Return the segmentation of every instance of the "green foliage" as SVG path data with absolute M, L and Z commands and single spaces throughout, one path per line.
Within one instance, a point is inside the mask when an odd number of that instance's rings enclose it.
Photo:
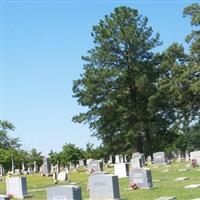
M 86 150 L 84 152 L 84 158 L 87 159 L 98 159 L 105 158 L 109 156 L 109 152 L 106 150 L 104 146 L 102 146 L 102 145 L 95 148 L 94 145 L 88 142 L 86 145 Z
M 186 135 L 188 145 L 188 149 L 192 151 L 193 150 L 200 150 L 200 122 L 191 127 L 187 134 Z
M 83 158 L 83 153 L 82 149 L 81 149 L 77 147 L 73 144 L 69 143 L 70 144 L 65 144 L 63 147 L 62 151 L 60 153 L 61 164 L 64 166 L 66 166 L 70 164 L 70 163 L 75 165 L 78 164 L 78 161 Z
M 51 150 L 49 154 L 50 158 L 50 162 L 55 165 L 58 163 L 60 163 L 61 159 L 61 157 L 60 153 L 54 152 Z
M 99 24 L 93 27 L 94 48 L 87 53 L 90 54 L 82 59 L 87 63 L 84 66 L 84 72 L 78 80 L 74 81 L 73 89 L 74 95 L 77 99 L 79 104 L 88 108 L 87 113 L 81 113 L 73 118 L 74 122 L 83 123 L 88 123 L 95 136 L 102 140 L 104 147 L 113 154 L 124 152 L 130 149 L 139 151 L 147 154 L 152 153 L 154 148 L 160 149 L 164 145 L 172 140 L 172 133 L 167 129 L 172 122 L 174 116 L 168 108 L 169 102 L 165 102 L 165 96 L 159 93 L 156 82 L 159 78 L 159 73 L 158 68 L 161 61 L 161 57 L 153 54 L 152 49 L 161 44 L 159 40 L 159 34 L 154 35 L 152 29 L 148 24 L 148 19 L 138 14 L 138 11 L 127 7 L 120 7 L 115 9 L 113 13 L 105 16 L 105 19 L 100 21 Z M 157 102 L 158 98 L 162 100 Z
M 6 149 L 13 148 L 15 149 L 20 147 L 22 145 L 19 142 L 19 138 L 12 138 L 8 136 L 8 132 L 10 131 L 14 131 L 15 130 L 15 126 L 11 123 L 7 121 L 4 121 L 0 120 L 0 148 Z
M 37 152 L 37 150 L 33 148 L 29 153 L 28 156 L 28 163 L 29 167 L 31 164 L 33 166 L 35 160 L 38 166 L 42 165 L 43 161 L 43 155 L 42 157 L 41 152 Z

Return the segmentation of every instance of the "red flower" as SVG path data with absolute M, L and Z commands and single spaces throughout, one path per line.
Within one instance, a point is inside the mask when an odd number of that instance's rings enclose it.
M 138 189 L 138 188 L 137 184 L 132 182 L 132 183 L 129 184 L 130 187 L 134 190 Z

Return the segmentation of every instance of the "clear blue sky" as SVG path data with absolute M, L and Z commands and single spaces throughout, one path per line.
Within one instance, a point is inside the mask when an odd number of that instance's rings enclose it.
M 97 145 L 100 143 L 94 138 L 89 136 L 91 133 L 87 125 L 74 124 L 71 120 L 73 116 L 83 110 L 77 103 L 75 98 L 72 98 L 72 84 L 73 80 L 78 79 L 83 70 L 83 64 L 81 57 L 93 46 L 91 34 L 92 26 L 98 23 L 99 20 L 103 18 L 105 14 L 109 14 L 116 6 L 125 5 L 139 10 L 142 15 L 149 17 L 149 24 L 153 27 L 154 31 L 160 33 L 163 46 L 158 50 L 163 50 L 174 41 L 184 43 L 184 39 L 191 29 L 188 19 L 182 17 L 183 8 L 194 1 L 104 1 L 100 3 L 97 1 L 56 1 L 52 2 L 42 1 L 11 1 L 7 0 L 2 2 L 2 55 L 2 95 L 3 110 L 1 110 L 2 118 L 15 124 L 17 130 L 9 135 L 20 138 L 26 150 L 35 148 L 47 155 L 51 148 L 55 151 L 61 150 L 63 144 L 67 142 L 75 143 L 78 146 L 83 147 L 89 141 Z

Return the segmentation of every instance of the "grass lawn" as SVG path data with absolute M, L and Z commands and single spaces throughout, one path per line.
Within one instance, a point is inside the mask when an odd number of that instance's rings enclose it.
M 155 166 L 147 166 L 152 169 L 152 176 L 153 180 L 154 188 L 149 190 L 144 190 L 140 189 L 136 190 L 130 190 L 128 178 L 124 178 L 119 180 L 120 186 L 120 190 L 121 198 L 125 200 L 153 200 L 161 196 L 176 196 L 177 199 L 182 200 L 189 200 L 200 197 L 200 188 L 192 189 L 184 189 L 184 185 L 195 184 L 200 184 L 200 167 L 192 168 L 188 171 L 179 172 L 179 169 L 186 168 L 186 163 L 182 162 L 183 163 L 174 164 L 166 166 L 165 165 Z M 33 195 L 32 199 L 37 200 L 41 200 L 46 199 L 46 193 L 45 188 L 54 185 L 52 177 L 42 177 L 38 174 L 33 175 L 27 175 L 27 179 L 29 194 Z M 77 182 L 81 187 L 82 191 L 83 199 L 89 198 L 87 190 L 87 183 L 88 175 L 83 170 L 78 172 L 70 172 L 70 178 L 71 182 Z M 0 193 L 3 194 L 5 193 L 5 184 L 3 181 L 0 185 Z M 174 179 L 180 177 L 189 177 L 189 179 L 184 181 L 180 182 L 175 181 Z M 109 168 L 104 170 L 113 173 L 113 168 Z M 161 171 L 168 169 L 168 172 L 163 172 Z

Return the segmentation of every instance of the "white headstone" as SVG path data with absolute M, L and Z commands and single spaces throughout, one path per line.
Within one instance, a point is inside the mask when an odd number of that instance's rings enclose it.
M 3 176 L 4 172 L 3 166 L 4 165 L 0 164 L 0 177 Z
M 130 162 L 131 163 L 131 167 L 132 169 L 137 168 L 142 168 L 143 166 L 142 159 L 138 157 L 134 158 L 132 158 Z
M 38 170 L 37 163 L 38 162 L 34 161 L 34 171 L 33 169 L 34 173 L 37 173 Z
M 198 165 L 200 165 L 200 151 L 192 151 L 194 152 L 190 152 L 190 161 L 194 160 L 193 159 L 197 160 Z
M 120 157 L 121 156 L 117 155 L 115 157 L 115 161 L 116 165 L 118 163 L 120 163 Z
M 187 149 L 185 152 L 185 159 L 188 163 L 190 159 L 189 155 L 189 151 Z
M 137 152 L 132 154 L 132 159 L 139 158 L 141 159 L 142 163 L 143 166 L 145 163 L 145 159 L 144 154 Z
M 178 154 L 177 161 L 180 162 L 181 162 L 182 159 L 181 155 L 181 151 L 177 151 L 179 152 L 176 154 Z
M 119 178 L 128 177 L 129 175 L 129 164 L 127 163 L 117 163 L 119 164 L 114 164 L 114 174 L 118 176 Z
M 91 173 L 95 173 L 104 171 L 103 170 L 103 162 L 100 160 L 94 160 L 90 161 L 88 168 L 88 171 Z
M 16 198 L 23 199 L 26 195 L 27 197 L 27 188 L 26 177 L 11 177 L 7 179 L 6 180 L 6 187 L 7 195 L 11 195 L 15 197 Z
M 68 179 L 68 175 L 64 170 L 63 172 L 59 172 L 57 176 L 57 180 L 60 181 L 67 181 Z

